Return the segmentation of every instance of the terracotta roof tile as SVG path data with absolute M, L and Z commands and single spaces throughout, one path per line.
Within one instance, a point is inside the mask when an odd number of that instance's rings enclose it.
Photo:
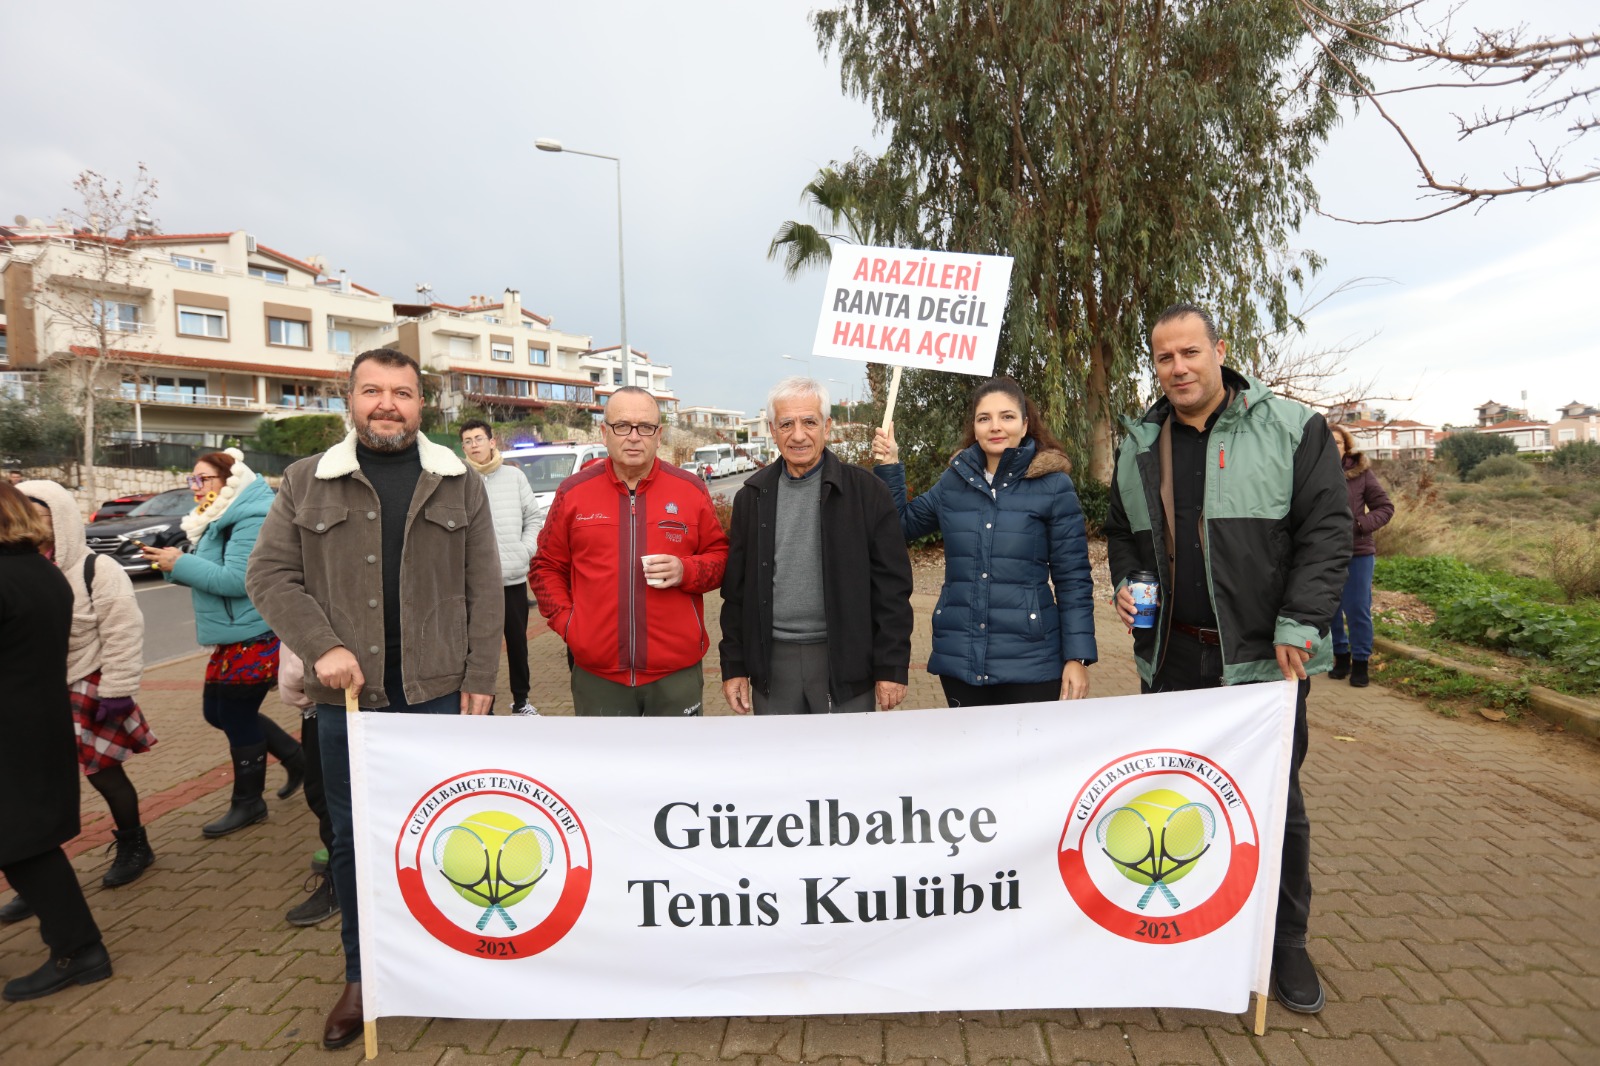
M 113 349 L 111 356 L 120 363 L 208 369 L 295 378 L 339 379 L 345 375 L 336 370 L 285 367 L 281 365 L 193 357 L 152 352 L 139 352 Z M 83 346 L 72 346 L 70 350 L 76 355 L 93 356 L 96 350 Z

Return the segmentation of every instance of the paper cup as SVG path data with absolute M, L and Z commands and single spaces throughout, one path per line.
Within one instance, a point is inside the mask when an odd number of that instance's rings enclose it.
M 645 573 L 647 584 L 654 588 L 661 588 L 665 586 L 665 578 L 658 579 L 651 576 L 650 571 L 650 564 L 655 561 L 670 558 L 670 556 L 662 554 L 648 554 L 640 556 L 640 561 Z

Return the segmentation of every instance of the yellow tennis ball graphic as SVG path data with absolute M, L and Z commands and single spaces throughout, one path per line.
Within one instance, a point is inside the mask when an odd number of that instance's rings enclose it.
M 1141 794 L 1132 800 L 1102 816 L 1097 828 L 1097 836 L 1101 846 L 1123 876 L 1139 885 L 1169 884 L 1182 879 L 1195 867 L 1195 861 L 1209 845 L 1214 835 L 1215 818 L 1209 808 L 1169 789 L 1155 789 Z
M 490 810 L 479 812 L 444 831 L 442 852 L 437 861 L 439 869 L 457 893 L 470 903 L 487 908 L 512 906 L 528 896 L 544 867 L 545 858 L 538 831 L 506 813 Z

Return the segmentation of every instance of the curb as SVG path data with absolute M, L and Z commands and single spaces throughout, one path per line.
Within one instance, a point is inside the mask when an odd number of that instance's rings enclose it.
M 1573 733 L 1600 739 L 1600 706 L 1594 702 L 1565 694 L 1537 685 L 1529 685 L 1529 706 L 1538 716 Z M 1458 662 L 1427 650 L 1382 637 L 1374 637 L 1374 648 L 1388 654 L 1408 658 L 1434 666 L 1449 669 L 1485 680 L 1504 683 L 1508 675 L 1492 669 Z

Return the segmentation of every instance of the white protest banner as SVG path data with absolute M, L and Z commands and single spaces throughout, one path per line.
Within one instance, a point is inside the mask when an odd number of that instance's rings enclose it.
M 1241 1012 L 1268 976 L 1296 686 L 1278 682 L 1196 692 L 1017 706 L 812 717 L 591 719 L 359 714 L 350 731 L 366 1017 L 550 1018 L 823 1014 L 865 1012 L 1171 1006 Z
M 812 354 L 922 369 L 935 369 L 987 377 L 992 375 L 1002 319 L 1005 311 L 1013 259 L 1005 256 L 853 246 L 834 249 Z

